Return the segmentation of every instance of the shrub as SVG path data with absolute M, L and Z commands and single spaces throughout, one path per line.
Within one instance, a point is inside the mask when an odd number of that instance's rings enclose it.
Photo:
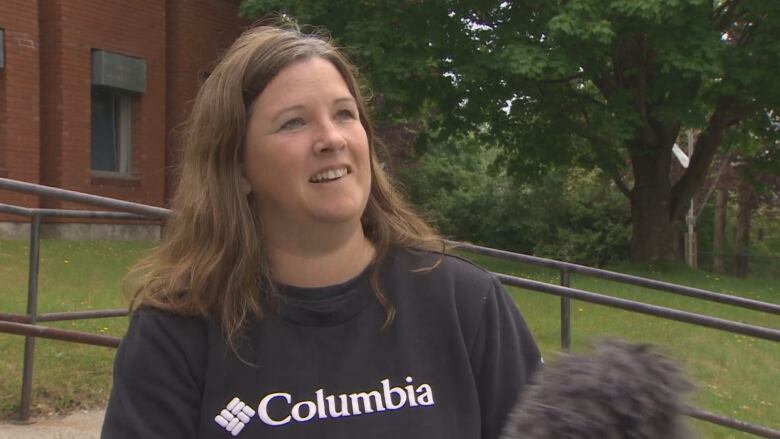
M 450 238 L 503 249 L 592 265 L 601 265 L 628 257 L 630 237 L 628 202 L 598 172 L 579 169 L 552 172 L 532 183 L 521 183 L 508 176 L 506 172 L 495 165 L 496 151 L 479 144 L 472 139 L 467 138 L 451 144 L 432 145 L 417 162 L 398 171 L 397 176 L 408 196 L 422 214 L 436 226 L 442 234 Z

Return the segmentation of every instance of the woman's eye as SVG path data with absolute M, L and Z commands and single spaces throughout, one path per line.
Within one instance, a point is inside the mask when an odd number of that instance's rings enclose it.
M 346 109 L 341 109 L 343 110 L 339 110 L 336 114 L 337 119 L 344 120 L 352 120 L 356 119 L 356 114 L 352 110 Z
M 288 130 L 298 128 L 304 125 L 305 125 L 305 123 L 303 119 L 299 117 L 298 117 L 291 119 L 286 122 L 281 126 L 280 130 Z

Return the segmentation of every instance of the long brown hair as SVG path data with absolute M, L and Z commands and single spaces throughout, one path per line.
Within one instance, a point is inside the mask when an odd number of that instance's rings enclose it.
M 377 249 L 370 278 L 371 287 L 386 310 L 386 326 L 392 322 L 395 310 L 379 288 L 377 266 L 391 246 L 442 250 L 443 244 L 436 232 L 411 210 L 383 170 L 376 154 L 378 144 L 356 76 L 355 69 L 342 53 L 321 36 L 303 34 L 297 28 L 260 26 L 249 30 L 236 40 L 202 85 L 185 128 L 181 177 L 171 204 L 173 212 L 168 221 L 164 240 L 152 253 L 133 267 L 129 277 L 134 293 L 130 309 L 146 306 L 165 309 L 178 314 L 207 316 L 218 321 L 230 344 L 248 320 L 262 317 L 266 308 L 275 302 L 277 294 L 271 279 L 264 246 L 263 226 L 255 212 L 252 197 L 243 195 L 240 181 L 249 106 L 279 72 L 293 63 L 316 57 L 329 61 L 338 69 L 357 103 L 360 120 L 367 134 L 371 153 L 372 180 L 368 202 L 362 217 L 364 233 Z

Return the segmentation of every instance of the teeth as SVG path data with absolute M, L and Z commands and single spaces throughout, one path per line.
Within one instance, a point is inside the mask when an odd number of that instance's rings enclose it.
M 310 181 L 315 182 L 320 182 L 326 180 L 333 180 L 342 177 L 348 173 L 347 168 L 343 167 L 338 169 L 333 169 L 326 171 L 321 172 L 312 177 Z

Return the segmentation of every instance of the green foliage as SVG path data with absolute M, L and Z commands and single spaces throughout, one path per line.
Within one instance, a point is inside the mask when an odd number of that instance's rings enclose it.
M 593 265 L 602 265 L 627 258 L 630 235 L 629 218 L 626 200 L 598 173 L 580 169 L 549 173 L 535 182 L 526 182 L 511 178 L 501 168 L 494 166 L 497 150 L 483 147 L 471 137 L 448 144 L 435 144 L 414 166 L 400 170 L 399 176 L 411 199 L 445 236 L 489 246 Z
M 547 211 L 547 219 L 548 229 L 534 248 L 534 253 L 540 256 L 592 265 L 600 266 L 628 259 L 631 229 L 628 203 L 617 191 L 610 182 L 597 172 L 574 168 L 565 177 L 560 199 L 557 204 L 563 204 Z
M 433 145 L 426 154 L 410 167 L 401 169 L 398 176 L 411 199 L 429 220 L 433 222 L 445 236 L 474 242 L 490 246 L 528 251 L 535 245 L 535 238 L 543 227 L 541 219 L 537 217 L 539 210 L 529 204 L 529 194 L 503 174 L 490 168 L 495 151 L 487 150 L 471 138 L 447 144 Z
M 750 7 L 733 1 L 719 9 L 712 2 L 657 0 L 575 0 L 566 2 L 519 3 L 504 11 L 507 35 L 495 52 L 506 54 L 492 65 L 491 77 L 508 84 L 503 99 L 513 102 L 510 113 L 485 103 L 493 95 L 469 100 L 479 110 L 468 113 L 473 116 L 483 108 L 490 108 L 491 124 L 502 128 L 491 133 L 507 145 L 510 168 L 523 170 L 528 160 L 513 160 L 512 154 L 548 160 L 551 155 L 574 156 L 580 164 L 595 165 L 615 176 L 626 170 L 625 152 L 652 154 L 654 136 L 666 136 L 683 126 L 705 128 L 717 100 L 730 99 L 729 113 L 746 104 L 756 113 L 763 108 L 780 108 L 780 85 L 770 78 L 780 62 L 780 43 L 774 36 L 780 27 L 780 10 L 777 3 L 751 2 Z M 737 36 L 740 31 L 751 34 L 740 41 Z M 755 65 L 750 62 L 759 53 L 762 61 Z
M 780 220 L 780 207 L 765 205 L 756 210 L 752 218 L 750 243 L 747 256 L 749 263 L 751 277 L 780 280 Z M 712 196 L 702 210 L 696 225 L 699 261 L 699 269 L 711 271 L 713 266 L 714 203 L 714 196 Z M 726 273 L 733 273 L 735 260 L 734 239 L 734 232 L 737 210 L 736 197 L 732 197 L 728 203 L 726 219 L 726 238 L 723 251 Z
M 774 0 L 731 1 L 727 0 L 585 0 L 506 2 L 470 1 L 410 1 L 406 0 L 337 2 L 322 0 L 242 0 L 241 11 L 246 18 L 285 14 L 304 24 L 329 29 L 338 44 L 346 46 L 379 96 L 380 118 L 445 124 L 447 135 L 472 131 L 489 121 L 491 129 L 486 131 L 509 151 L 519 151 L 534 159 L 509 161 L 521 176 L 527 166 L 570 155 L 574 148 L 587 147 L 592 153 L 574 155 L 608 170 L 625 164 L 620 152 L 630 144 L 640 127 L 658 131 L 657 123 L 703 128 L 718 98 L 733 98 L 733 104 L 751 104 L 749 114 L 780 106 L 780 86 L 773 76 L 780 67 L 780 4 Z M 511 101 L 511 112 L 504 111 Z
M 686 204 L 701 185 L 723 137 L 740 124 L 750 124 L 750 130 L 762 129 L 775 140 L 780 132 L 767 129 L 766 114 L 780 115 L 780 82 L 775 79 L 780 66 L 780 2 L 774 0 L 531 0 L 523 2 L 411 0 L 332 2 L 325 0 L 242 0 L 242 13 L 249 18 L 274 13 L 288 14 L 304 24 L 327 27 L 339 44 L 348 47 L 376 93 L 375 106 L 380 120 L 413 121 L 429 128 L 420 138 L 438 143 L 476 132 L 484 142 L 499 146 L 498 161 L 517 179 L 536 182 L 543 174 L 569 166 L 596 168 L 615 181 L 641 212 L 660 204 L 669 210 L 651 219 L 632 218 L 648 232 L 639 236 L 637 256 L 653 259 L 668 258 L 668 247 L 649 245 L 664 236 L 682 220 Z M 682 128 L 698 128 L 703 134 L 685 176 L 671 187 L 669 172 L 672 147 Z M 757 126 L 750 122 L 764 118 Z
M 470 45 L 469 33 L 462 33 L 462 23 L 447 14 L 447 2 L 442 0 L 418 2 L 414 1 L 360 1 L 340 2 L 301 0 L 244 0 L 241 5 L 241 13 L 246 17 L 268 17 L 291 16 L 307 28 L 324 28 L 331 34 L 336 44 L 344 48 L 367 79 L 376 96 L 375 108 L 380 120 L 415 121 L 430 107 L 432 99 L 440 99 L 453 93 L 452 82 L 443 74 L 447 71 L 445 58 L 453 55 L 444 49 L 449 43 L 457 51 Z
M 754 218 L 751 232 L 752 236 L 751 247 L 749 251 L 750 255 L 751 273 L 775 279 L 780 279 L 780 220 L 780 208 L 776 208 L 772 209 L 760 209 Z

